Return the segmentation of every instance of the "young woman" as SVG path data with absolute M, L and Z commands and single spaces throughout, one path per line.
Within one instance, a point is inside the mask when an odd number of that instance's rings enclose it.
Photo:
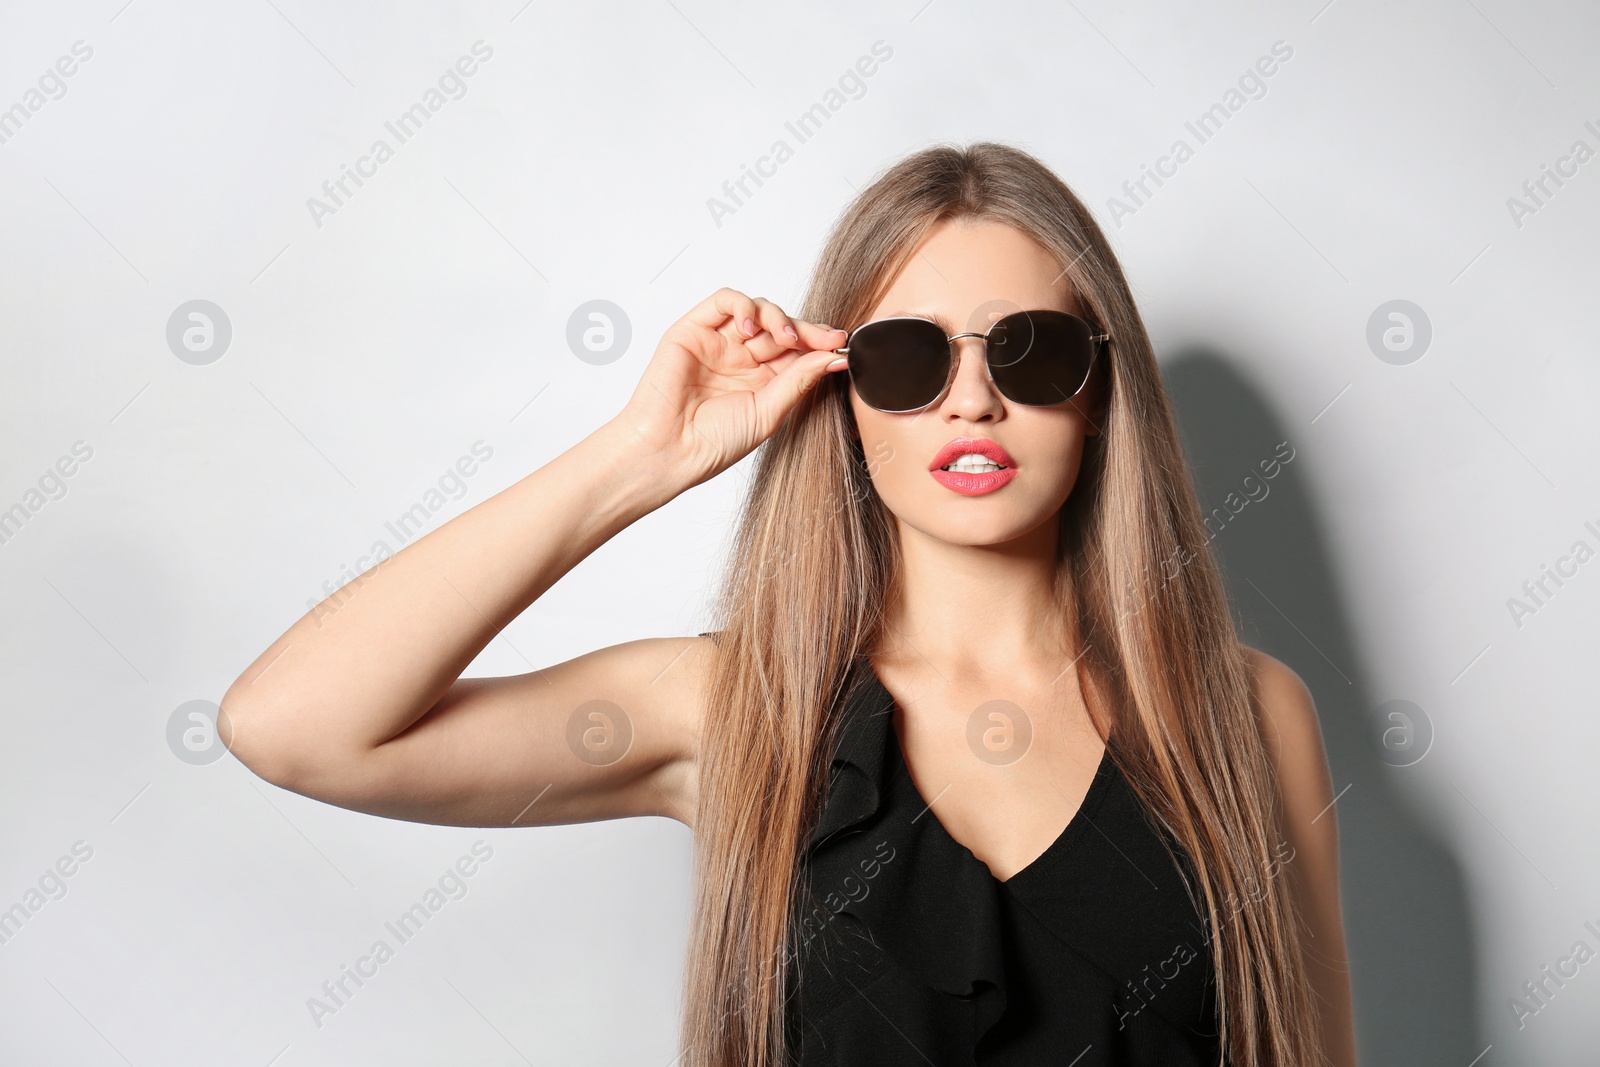
M 920 151 L 887 170 L 842 216 L 824 248 L 800 317 L 731 289 L 720 289 L 669 328 L 622 413 L 549 463 L 390 558 L 283 634 L 232 686 L 222 702 L 234 754 L 263 778 L 315 799 L 388 817 L 455 825 L 527 826 L 660 814 L 694 828 L 697 894 L 686 987 L 682 1063 L 696 1067 L 909 1063 L 1355 1065 L 1339 896 L 1336 813 L 1315 709 L 1290 668 L 1238 642 L 1151 346 L 1119 265 L 1087 208 L 1046 166 L 1016 148 L 985 143 Z M 478 652 L 568 570 L 629 524 L 762 445 L 711 632 L 624 642 L 515 678 L 460 678 Z

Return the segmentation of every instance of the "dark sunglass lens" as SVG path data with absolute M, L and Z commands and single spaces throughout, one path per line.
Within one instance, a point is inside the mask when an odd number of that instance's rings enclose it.
M 1090 325 L 1082 319 L 1063 312 L 1042 310 L 1015 313 L 999 320 L 989 334 L 989 361 L 991 375 L 1001 393 L 1016 403 L 1038 406 L 1062 403 L 1076 394 L 1086 381 L 1095 345 Z
M 942 330 L 930 320 L 908 319 L 879 320 L 860 327 L 848 338 L 848 365 L 853 385 L 864 402 L 876 409 L 888 412 L 901 412 L 919 409 L 937 399 L 948 379 L 950 366 L 950 346 Z

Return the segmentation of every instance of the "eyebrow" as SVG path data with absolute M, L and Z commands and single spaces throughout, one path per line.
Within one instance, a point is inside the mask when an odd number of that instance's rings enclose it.
M 919 310 L 893 312 L 883 317 L 913 317 L 926 319 L 935 323 L 948 335 L 953 336 L 958 333 L 973 332 L 983 333 L 983 330 L 958 330 L 951 321 L 938 312 Z
M 966 332 L 956 330 L 951 321 L 937 312 L 921 311 L 899 311 L 883 317 L 915 317 L 929 320 L 940 326 L 947 334 L 952 335 L 958 332 Z

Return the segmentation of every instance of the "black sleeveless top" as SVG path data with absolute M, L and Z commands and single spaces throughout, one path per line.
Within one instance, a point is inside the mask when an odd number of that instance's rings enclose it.
M 1042 855 L 1005 882 L 948 834 L 912 783 L 892 724 L 894 700 L 864 657 L 852 669 L 824 807 L 807 846 L 802 912 L 796 915 L 788 964 L 793 993 L 786 1015 L 790 1049 L 800 1067 L 880 1067 L 885 1064 L 1215 1067 L 1223 1061 L 1217 1036 L 1215 977 L 1202 917 L 1185 891 L 1174 857 L 1194 876 L 1183 849 L 1149 817 L 1107 750 L 1077 814 Z

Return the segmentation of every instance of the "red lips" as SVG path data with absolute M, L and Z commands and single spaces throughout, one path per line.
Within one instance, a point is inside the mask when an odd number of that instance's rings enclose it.
M 988 439 L 956 438 L 942 448 L 931 463 L 929 469 L 931 476 L 942 485 L 961 495 L 973 497 L 987 494 L 1003 487 L 1016 477 L 1017 469 L 1014 459 L 996 442 Z M 978 454 L 1001 466 L 1001 470 L 982 473 L 942 470 L 944 466 L 969 453 Z

